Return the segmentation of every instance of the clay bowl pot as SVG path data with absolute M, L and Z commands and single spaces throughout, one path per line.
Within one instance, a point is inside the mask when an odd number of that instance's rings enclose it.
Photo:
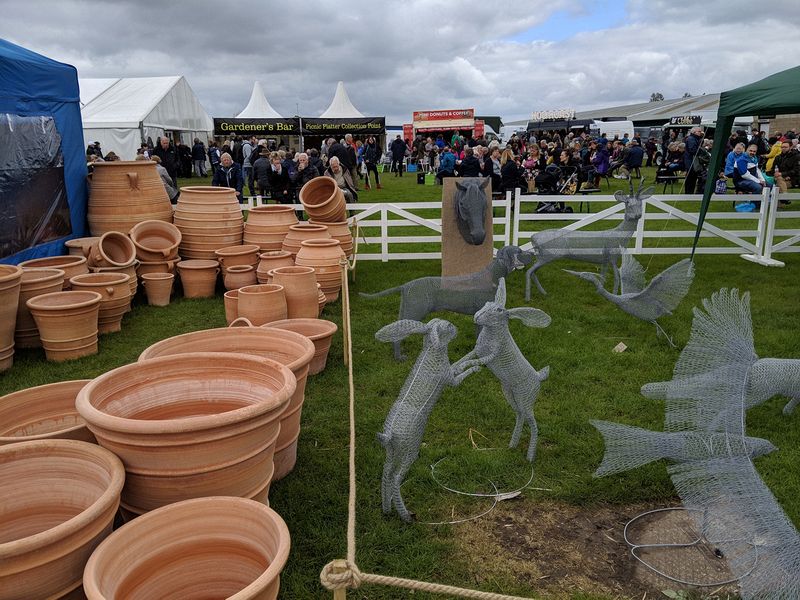
M 124 480 L 124 467 L 116 456 L 94 444 L 72 440 L 37 440 L 0 446 L 0 487 L 3 491 L 3 508 L 0 512 L 0 600 L 60 598 L 72 592 L 78 594 L 85 565 L 94 549 L 111 531 Z
M 37 325 L 47 359 L 53 361 L 69 360 L 97 353 L 98 316 L 102 295 L 93 291 L 62 291 L 38 296 L 28 300 L 27 305 Z
M 129 265 L 132 261 L 136 259 L 136 249 L 132 241 L 126 234 L 115 231 L 110 231 L 103 234 L 90 250 L 89 261 L 90 267 L 123 267 Z
M 115 272 L 111 273 L 92 273 L 75 276 L 70 280 L 73 290 L 78 291 L 83 290 L 99 292 L 102 296 L 98 317 L 98 329 L 100 333 L 117 332 L 121 330 L 121 321 L 125 313 L 130 311 L 132 297 L 129 284 L 130 276 L 124 273 Z
M 139 360 L 191 352 L 226 352 L 247 354 L 275 360 L 289 368 L 296 378 L 297 386 L 285 411 L 281 416 L 281 430 L 276 444 L 274 460 L 275 470 L 272 480 L 278 480 L 290 472 L 296 461 L 297 442 L 299 437 L 301 414 L 309 366 L 314 356 L 315 346 L 308 338 L 292 331 L 280 329 L 264 329 L 250 326 L 249 322 L 242 322 L 243 328 L 234 327 L 204 330 L 185 334 L 163 340 L 149 347 L 140 355 Z
M 235 265 L 230 267 L 226 267 L 223 279 L 226 290 L 232 290 L 251 285 L 257 284 L 257 277 L 255 267 L 251 265 Z
M 23 269 L 15 265 L 0 265 L 0 372 L 9 369 L 13 364 L 16 322 Z
M 174 280 L 174 274 L 170 273 L 147 273 L 142 276 L 142 285 L 144 286 L 149 305 L 154 306 L 169 306 Z
M 67 255 L 41 258 L 28 260 L 19 264 L 23 269 L 36 268 L 49 268 L 62 270 L 65 274 L 63 285 L 64 290 L 70 289 L 69 279 L 73 276 L 89 272 L 87 258 L 80 256 L 73 256 Z
M 130 238 L 136 249 L 136 253 L 138 260 L 153 262 L 174 259 L 177 255 L 182 238 L 180 230 L 173 224 L 157 220 L 149 220 L 138 223 L 130 231 Z
M 315 347 L 315 353 L 309 367 L 309 374 L 314 375 L 325 369 L 332 338 L 339 328 L 333 322 L 321 319 L 287 319 L 264 324 L 263 328 L 277 328 L 295 332 L 305 336 L 313 342 Z
M 312 239 L 303 241 L 295 260 L 297 265 L 313 267 L 315 270 L 317 281 L 321 286 L 329 302 L 335 302 L 338 298 L 341 287 L 341 280 L 343 267 L 342 262 L 346 259 L 344 253 L 341 249 L 339 241 L 334 239 Z
M 252 244 L 245 244 L 220 248 L 215 251 L 215 255 L 221 267 L 225 268 L 233 266 L 242 265 L 256 266 L 259 261 L 259 257 L 260 249 L 258 245 Z
M 264 489 L 280 428 L 280 418 L 296 389 L 296 378 L 288 368 L 273 360 L 243 354 L 197 352 L 175 356 L 165 356 L 123 366 L 100 375 L 79 392 L 75 405 L 100 445 L 117 454 L 126 466 L 126 481 L 121 503 L 126 510 L 138 514 L 188 498 L 221 495 L 252 497 Z
M 271 277 L 268 273 L 275 268 L 285 266 L 294 266 L 294 261 L 290 252 L 281 250 L 271 251 L 262 253 L 259 257 L 260 261 L 256 273 L 259 284 L 271 283 Z
M 299 192 L 299 198 L 304 207 L 307 214 L 312 218 L 320 222 L 340 222 L 346 220 L 346 205 L 343 193 L 332 177 L 323 176 L 315 178 L 304 185 Z
M 256 327 L 272 321 L 284 319 L 288 315 L 285 295 L 283 286 L 272 284 L 259 284 L 239 288 L 237 311 L 239 316 L 249 319 Z
M 26 303 L 31 298 L 36 296 L 63 290 L 64 271 L 58 269 L 32 268 L 23 268 L 16 319 L 15 338 L 15 347 L 20 348 L 35 348 L 42 347 L 38 329 Z
M 318 314 L 318 291 L 314 268 L 302 266 L 289 266 L 287 267 L 279 267 L 269 272 L 272 277 L 272 283 L 283 286 L 287 304 L 287 318 L 316 318 Z
M 331 238 L 339 240 L 343 251 L 348 258 L 352 256 L 354 245 L 352 234 L 350 230 L 350 226 L 349 221 L 343 221 L 339 222 L 332 222 L 324 223 L 328 228 Z M 310 218 L 309 223 L 316 224 L 322 224 Z
M 180 276 L 185 298 L 202 298 L 214 296 L 217 277 L 220 271 L 219 263 L 214 260 L 193 259 L 191 260 L 182 260 L 177 263 L 176 267 Z
M 95 438 L 87 429 L 85 423 L 75 408 L 75 399 L 78 392 L 91 380 L 76 380 L 55 383 L 25 389 L 0 397 L 0 446 L 17 442 L 41 439 L 70 439 L 95 443 Z
M 180 258 L 173 259 L 162 261 L 139 261 L 135 272 L 140 279 L 143 275 L 151 273 L 174 274 L 175 272 L 175 266 L 180 260 Z
M 138 288 L 138 283 L 137 270 L 140 262 L 134 258 L 129 264 L 118 267 L 91 267 L 91 273 L 121 273 L 129 276 L 128 284 L 130 288 L 131 298 L 134 297 Z
M 238 317 L 238 296 L 239 290 L 237 289 L 226 291 L 223 298 L 224 302 L 225 316 L 227 325 L 231 325 Z
M 326 225 L 305 223 L 291 226 L 289 232 L 283 240 L 282 250 L 292 253 L 291 254 L 294 260 L 301 246 L 302 241 L 312 239 L 330 239 L 330 234 Z
M 88 257 L 92 246 L 99 241 L 100 237 L 85 237 L 81 238 L 77 238 L 66 241 L 65 244 L 68 250 L 69 255 Z
M 183 501 L 154 511 L 125 525 L 108 537 L 97 549 L 87 564 L 83 579 L 84 590 L 89 600 L 111 600 L 125 598 L 130 600 L 157 599 L 203 600 L 211 598 L 234 598 L 238 600 L 276 600 L 280 586 L 280 574 L 287 562 L 290 546 L 290 535 L 286 524 L 276 512 L 260 503 L 240 498 L 215 497 Z

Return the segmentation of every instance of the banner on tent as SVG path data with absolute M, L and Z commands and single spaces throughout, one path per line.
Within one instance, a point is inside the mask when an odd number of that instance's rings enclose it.
M 298 118 L 285 118 L 281 119 L 271 118 L 214 118 L 214 135 L 224 136 L 233 134 L 242 135 L 278 134 L 289 135 L 300 135 L 300 124 Z
M 343 135 L 348 133 L 353 134 L 367 134 L 380 135 L 384 134 L 385 128 L 385 117 L 345 118 L 311 118 L 303 117 L 302 122 L 302 133 L 305 135 Z

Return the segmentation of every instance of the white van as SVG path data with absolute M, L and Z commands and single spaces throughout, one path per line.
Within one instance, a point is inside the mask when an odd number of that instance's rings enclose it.
M 628 120 L 608 121 L 601 121 L 595 120 L 590 126 L 590 133 L 593 135 L 604 135 L 607 139 L 612 140 L 616 136 L 621 140 L 626 133 L 631 140 L 634 135 L 634 129 L 633 122 Z

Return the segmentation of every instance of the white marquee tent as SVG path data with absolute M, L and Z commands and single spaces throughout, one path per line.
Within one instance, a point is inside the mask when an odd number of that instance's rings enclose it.
M 237 116 L 237 118 L 283 118 L 270 104 L 266 98 L 259 82 L 255 82 L 253 88 L 250 99 L 247 105 Z
M 345 89 L 343 82 L 339 81 L 336 88 L 335 95 L 330 105 L 320 116 L 320 118 L 363 118 L 365 117 L 352 103 Z

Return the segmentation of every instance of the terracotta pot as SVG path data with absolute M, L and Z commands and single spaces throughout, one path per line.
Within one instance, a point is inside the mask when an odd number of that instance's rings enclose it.
M 99 241 L 99 237 L 85 237 L 81 238 L 77 238 L 66 241 L 65 244 L 68 250 L 69 255 L 88 257 L 92 246 Z
M 345 260 L 345 256 L 341 248 L 338 240 L 332 239 L 328 240 L 307 240 L 302 242 L 301 247 L 296 258 L 296 265 L 309 266 L 315 268 L 316 278 L 329 302 L 335 302 L 338 298 L 341 286 L 341 279 L 343 267 L 341 263 Z
M 17 311 L 18 307 L 23 269 L 15 265 L 0 265 L 0 373 L 12 367 L 13 360 Z
M 288 367 L 295 376 L 297 383 L 296 389 L 285 412 L 281 416 L 281 430 L 276 444 L 274 460 L 275 470 L 272 480 L 278 480 L 290 472 L 295 465 L 301 415 L 309 366 L 316 350 L 313 342 L 301 334 L 286 330 L 249 327 L 246 322 L 243 328 L 225 328 L 205 330 L 184 334 L 158 342 L 147 349 L 140 355 L 139 361 L 161 356 L 195 352 L 227 352 L 248 354 L 275 360 Z
M 252 323 L 246 318 L 242 317 L 238 317 L 229 324 L 229 328 L 253 327 L 254 327 Z
M 265 205 L 252 208 L 248 211 L 248 218 L 244 225 L 244 244 L 258 244 L 262 252 L 280 250 L 284 238 L 288 232 L 291 225 L 298 224 L 297 216 L 293 207 L 282 205 Z
M 183 289 L 184 297 L 189 298 L 201 298 L 214 296 L 217 277 L 220 271 L 219 264 L 214 260 L 203 260 L 195 259 L 193 260 L 183 260 L 177 263 L 176 267 L 180 276 Z
M 350 227 L 349 221 L 342 221 L 340 222 L 332 222 L 324 223 L 328 228 L 331 238 L 339 240 L 343 251 L 348 258 L 352 256 L 354 247 L 353 239 Z M 311 218 L 309 222 L 313 224 L 321 224 Z
M 243 216 L 235 191 L 229 188 L 197 186 L 188 186 L 181 189 L 175 212 L 175 224 L 182 233 L 182 239 L 178 253 L 184 258 L 207 259 L 215 259 L 215 250 L 242 243 L 243 225 Z
M 89 258 L 89 267 L 123 267 L 129 265 L 132 261 L 136 259 L 136 249 L 130 238 L 125 234 L 115 231 L 111 231 L 102 235 L 96 243 L 91 247 Z
M 286 299 L 283 286 L 272 284 L 260 284 L 239 288 L 238 305 L 238 315 L 249 319 L 256 327 L 272 321 L 285 319 L 287 314 Z
M 256 284 L 257 280 L 255 267 L 251 265 L 237 265 L 225 268 L 224 279 L 224 283 L 226 290 L 238 289 L 247 286 Z
M 134 297 L 138 288 L 138 282 L 137 271 L 139 264 L 138 260 L 134 259 L 133 261 L 126 265 L 118 267 L 92 267 L 91 270 L 94 273 L 121 273 L 129 276 L 128 284 L 130 288 L 131 298 Z
M 318 295 L 317 284 L 314 269 L 310 267 L 292 266 L 273 269 L 271 273 L 273 283 L 283 286 L 287 304 L 287 318 L 316 318 L 318 314 Z
M 0 446 L 13 443 L 41 439 L 70 439 L 95 443 L 95 438 L 88 430 L 83 419 L 79 416 L 75 407 L 75 399 L 78 393 L 90 380 L 74 380 L 28 388 L 0 397 Z
M 309 216 L 319 222 L 340 222 L 346 220 L 346 205 L 343 193 L 332 177 L 323 176 L 315 178 L 304 185 L 299 192 L 299 198 Z
M 238 296 L 239 290 L 237 289 L 226 291 L 224 297 L 224 303 L 226 323 L 230 326 L 238 317 Z
M 130 238 L 136 249 L 137 258 L 141 261 L 155 262 L 175 259 L 178 254 L 178 248 L 182 240 L 181 231 L 171 223 L 155 220 L 148 220 L 137 224 L 130 231 Z
M 76 276 L 71 279 L 72 289 L 77 291 L 84 290 L 99 292 L 102 296 L 98 317 L 98 329 L 100 333 L 116 332 L 121 330 L 121 321 L 125 313 L 130 311 L 132 297 L 130 291 L 129 281 L 130 276 L 124 273 L 92 273 Z
M 259 261 L 259 246 L 252 244 L 244 245 L 230 246 L 225 248 L 221 248 L 215 251 L 215 256 L 223 269 L 232 266 L 246 265 L 255 267 Z
M 127 475 L 122 497 L 123 507 L 135 513 L 140 513 L 192 497 L 222 495 L 249 496 L 263 488 L 280 428 L 279 420 L 296 388 L 296 379 L 288 368 L 273 360 L 240 354 L 199 352 L 151 359 L 117 368 L 98 377 L 80 391 L 75 406 L 101 445 L 118 455 L 124 463 Z
M 102 295 L 93 291 L 63 291 L 37 296 L 28 300 L 27 305 L 38 327 L 47 359 L 53 361 L 63 361 L 97 353 L 98 315 Z
M 57 269 L 47 269 L 43 268 L 37 269 L 23 268 L 17 312 L 15 334 L 15 348 L 36 348 L 41 347 L 41 342 L 36 324 L 26 304 L 27 300 L 36 296 L 63 290 L 64 271 Z
M 327 302 L 327 298 L 324 293 L 321 289 L 320 283 L 317 283 L 318 297 L 318 317 L 321 316 L 325 305 Z
M 291 253 L 293 259 L 295 259 L 298 252 L 300 250 L 302 241 L 310 239 L 330 239 L 330 234 L 326 225 L 305 223 L 290 226 L 290 231 L 284 239 L 282 249 Z
M 47 268 L 58 269 L 64 271 L 65 277 L 63 284 L 63 289 L 66 290 L 70 289 L 69 279 L 73 276 L 89 272 L 88 263 L 86 258 L 81 256 L 73 256 L 67 255 L 41 258 L 28 260 L 20 263 L 19 266 L 24 269 L 39 268 Z
M 111 531 L 124 479 L 124 469 L 118 457 L 96 445 L 74 440 L 37 440 L 0 446 L 0 487 L 3 491 L 3 509 L 0 516 L 0 600 L 62 598 L 80 587 L 85 564 L 96 547 Z
M 337 325 L 330 321 L 319 319 L 287 319 L 287 320 L 272 322 L 263 326 L 267 328 L 277 328 L 295 332 L 307 337 L 315 344 L 315 354 L 310 364 L 309 375 L 317 374 L 325 369 L 332 338 L 338 329 Z
M 280 250 L 276 251 L 271 251 L 263 253 L 259 256 L 260 261 L 256 272 L 258 281 L 260 284 L 271 283 L 271 277 L 268 272 L 275 268 L 285 266 L 294 266 L 294 261 L 292 255 L 287 251 Z
M 165 306 L 169 305 L 174 281 L 174 274 L 168 273 L 147 273 L 142 276 L 142 285 L 144 286 L 149 305 L 154 306 Z
M 173 274 L 175 273 L 175 265 L 179 262 L 180 258 L 163 261 L 139 261 L 136 269 L 136 273 L 140 279 L 146 274 L 152 273 Z
M 286 524 L 275 511 L 255 501 L 239 498 L 218 497 L 189 500 L 159 509 L 125 525 L 106 539 L 97 549 L 87 564 L 83 582 L 88 600 L 141 599 L 205 600 L 209 598 L 235 598 L 239 600 L 276 600 L 280 586 L 280 575 L 289 556 L 290 534 Z

